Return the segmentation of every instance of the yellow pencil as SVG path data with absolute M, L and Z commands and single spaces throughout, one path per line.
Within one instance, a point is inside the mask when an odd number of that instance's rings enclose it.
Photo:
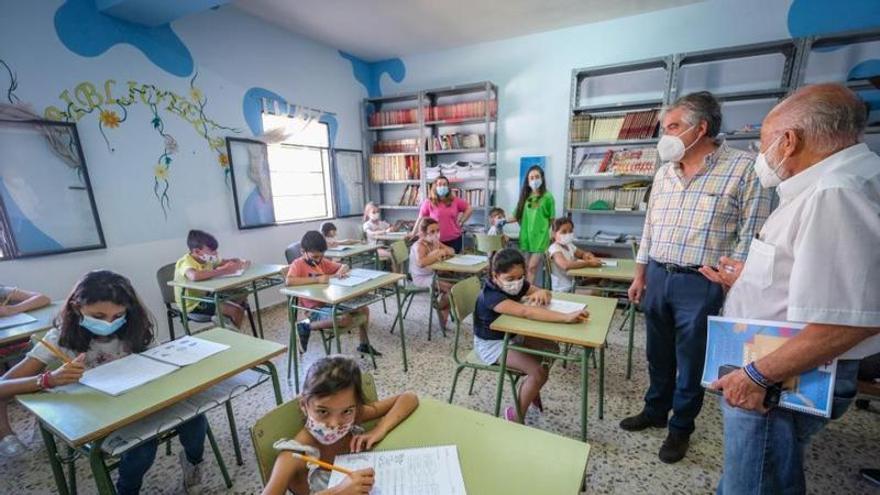
M 48 342 L 42 338 L 39 338 L 38 341 L 51 351 L 54 355 L 60 359 L 65 363 L 70 363 L 71 359 L 57 348 L 57 347 Z
M 290 452 L 295 456 L 301 459 L 307 463 L 318 465 L 318 466 L 327 470 L 334 470 L 342 473 L 346 475 L 351 475 L 354 471 L 327 463 L 316 458 L 306 455 L 295 452 Z

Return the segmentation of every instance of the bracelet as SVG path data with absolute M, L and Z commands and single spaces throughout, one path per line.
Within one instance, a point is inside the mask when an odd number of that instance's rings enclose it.
M 45 372 L 40 374 L 38 378 L 38 386 L 40 390 L 44 390 L 53 388 L 49 380 L 50 372 Z
M 767 389 L 775 384 L 770 381 L 762 374 L 758 371 L 753 361 L 744 368 L 745 373 L 751 380 L 762 388 Z

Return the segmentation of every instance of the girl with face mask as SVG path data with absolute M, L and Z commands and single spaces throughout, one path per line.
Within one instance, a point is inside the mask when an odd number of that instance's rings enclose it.
M 421 223 L 419 240 L 413 244 L 410 250 L 410 274 L 414 285 L 419 287 L 430 288 L 433 281 L 433 270 L 428 267 L 433 264 L 452 257 L 455 253 L 452 248 L 441 243 L 439 239 L 439 223 L 431 218 L 424 218 Z M 435 306 L 438 312 L 441 327 L 445 330 L 448 319 L 449 311 L 448 293 L 452 286 L 449 282 L 438 280 L 437 285 L 438 298 Z
M 372 469 L 359 470 L 352 473 L 343 484 L 327 490 L 330 472 L 306 463 L 288 452 L 310 455 L 332 464 L 337 455 L 369 450 L 412 413 L 418 407 L 418 398 L 414 393 L 408 392 L 367 404 L 362 386 L 361 372 L 355 361 L 346 356 L 332 355 L 320 359 L 311 366 L 305 378 L 299 405 L 305 417 L 305 425 L 293 439 L 279 439 L 273 446 L 280 451 L 262 495 L 282 495 L 286 493 L 350 495 L 368 493 L 373 486 L 374 474 Z M 378 423 L 368 433 L 361 427 L 363 423 L 378 419 Z
M 490 275 L 478 297 L 473 315 L 474 351 L 485 364 L 497 364 L 502 352 L 504 333 L 493 330 L 489 327 L 499 317 L 504 314 L 540 321 L 570 323 L 581 323 L 589 316 L 586 310 L 569 313 L 561 313 L 544 308 L 551 300 L 551 293 L 530 284 L 525 278 L 525 261 L 521 253 L 515 249 L 505 248 L 495 253 L 490 261 Z M 506 362 L 507 366 L 524 372 L 527 376 L 521 380 L 518 396 L 520 410 L 525 414 L 531 404 L 544 411 L 539 393 L 549 376 L 549 370 L 539 357 L 509 349 Z M 530 337 L 516 336 L 511 340 L 518 345 L 554 352 L 559 352 L 556 343 Z M 523 422 L 517 415 L 515 407 L 509 405 L 504 412 L 507 420 Z
M 555 215 L 555 201 L 553 196 L 546 188 L 546 183 L 543 169 L 536 165 L 529 169 L 524 180 L 516 210 L 515 217 L 520 226 L 519 241 L 519 247 L 526 256 L 527 264 L 526 278 L 530 283 L 534 282 L 540 263 L 550 244 L 550 225 Z
M 79 280 L 63 305 L 55 321 L 55 326 L 43 339 L 53 345 L 72 360 L 64 365 L 44 344 L 37 344 L 22 361 L 10 370 L 0 381 L 0 400 L 17 394 L 32 393 L 79 381 L 85 370 L 145 350 L 154 339 L 152 319 L 127 278 L 108 270 L 98 270 L 87 273 Z M 175 427 L 184 450 L 178 455 L 183 473 L 184 489 L 191 490 L 200 484 L 200 470 L 208 424 L 203 414 Z M 159 441 L 155 438 L 121 454 L 117 491 L 121 494 L 139 493 L 144 476 L 152 464 Z M 50 372 L 57 365 L 62 365 Z
M 574 282 L 567 274 L 568 270 L 587 267 L 598 267 L 602 265 L 602 261 L 591 253 L 578 249 L 574 242 L 573 223 L 570 219 L 564 217 L 556 219 L 553 223 L 553 241 L 547 253 L 551 258 L 551 275 L 552 287 L 554 291 L 567 292 L 572 291 Z

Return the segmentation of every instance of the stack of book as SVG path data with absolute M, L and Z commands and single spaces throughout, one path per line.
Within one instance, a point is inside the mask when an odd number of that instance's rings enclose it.
M 583 155 L 575 170 L 574 175 L 586 176 L 589 175 L 595 175 L 607 172 L 608 168 L 612 161 L 614 154 L 614 150 L 608 150 L 603 152 L 588 152 Z
M 655 136 L 658 125 L 658 110 L 649 110 L 618 114 L 597 116 L 588 114 L 577 114 L 572 117 L 571 128 L 572 141 L 590 142 L 623 140 L 630 139 L 646 139 Z
M 488 108 L 490 119 L 495 118 L 497 111 L 497 100 L 478 100 L 480 101 L 467 102 L 431 107 L 427 109 L 426 121 L 442 121 L 453 122 L 457 120 L 464 120 L 485 117 Z
M 374 155 L 370 157 L 370 173 L 372 181 L 376 182 L 387 181 L 410 180 L 418 180 L 420 177 L 420 165 L 418 156 L 378 156 Z
M 408 139 L 384 140 L 376 141 L 373 146 L 373 153 L 417 153 L 419 146 L 419 138 L 410 138 Z
M 457 197 L 465 199 L 472 207 L 481 207 L 485 205 L 485 191 L 482 189 L 469 189 L 463 190 L 460 188 L 452 188 L 451 192 Z
M 369 127 L 377 127 L 394 125 L 411 124 L 418 122 L 418 113 L 417 109 L 403 109 L 399 110 L 391 110 L 375 112 L 369 116 Z
M 636 175 L 653 176 L 658 157 L 656 148 L 647 148 L 612 150 L 601 152 L 589 152 L 584 154 L 574 170 L 574 175 L 579 176 L 595 175 L 610 172 L 616 175 Z
M 404 188 L 399 204 L 401 206 L 417 206 L 419 203 L 419 193 L 420 185 L 409 185 Z
M 593 209 L 614 209 L 616 190 L 612 188 L 602 188 L 600 189 L 572 189 L 569 198 L 569 208 L 577 210 L 586 210 L 593 206 Z M 598 201 L 603 201 L 608 208 L 596 208 L 594 205 Z
M 453 133 L 433 137 L 427 140 L 427 151 L 451 150 L 456 149 L 476 149 L 484 147 L 485 143 L 485 136 L 482 134 L 465 134 Z

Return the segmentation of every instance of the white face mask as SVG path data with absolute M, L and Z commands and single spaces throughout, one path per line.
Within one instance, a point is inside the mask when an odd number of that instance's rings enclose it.
M 665 134 L 661 137 L 657 145 L 658 154 L 662 162 L 680 162 L 685 155 L 686 151 L 695 145 L 698 140 L 695 140 L 690 146 L 685 147 L 684 143 L 680 137 L 695 128 L 693 124 L 692 126 L 677 136 Z
M 532 190 L 533 191 L 537 192 L 543 183 L 542 179 L 541 178 L 537 178 L 535 179 L 529 180 L 529 185 Z
M 565 245 L 570 245 L 573 243 L 574 239 L 574 234 L 572 233 L 569 233 L 565 234 L 560 234 L 559 237 L 559 243 Z
M 501 290 L 510 295 L 518 295 L 522 289 L 524 284 L 525 278 L 521 278 L 515 281 L 508 281 L 498 280 L 498 286 Z
M 320 443 L 324 445 L 331 445 L 343 438 L 350 432 L 354 424 L 353 419 L 351 422 L 345 423 L 333 428 L 314 419 L 308 415 L 305 426 L 311 435 Z
M 777 186 L 785 180 L 780 173 L 785 171 L 782 167 L 785 158 L 772 168 L 766 158 L 766 154 L 778 143 L 782 136 L 781 134 L 765 151 L 757 155 L 754 165 L 755 172 L 758 177 L 762 187 L 767 188 L 772 188 Z
M 218 263 L 220 259 L 218 255 L 216 254 L 204 254 L 200 256 L 200 257 L 204 265 L 205 264 L 213 265 L 217 263 Z
M 378 221 L 380 218 L 380 214 L 377 212 L 373 212 L 369 214 L 369 219 L 372 221 Z
M 425 240 L 430 243 L 435 243 L 439 242 L 439 233 L 435 233 L 431 234 L 426 234 L 425 236 Z

